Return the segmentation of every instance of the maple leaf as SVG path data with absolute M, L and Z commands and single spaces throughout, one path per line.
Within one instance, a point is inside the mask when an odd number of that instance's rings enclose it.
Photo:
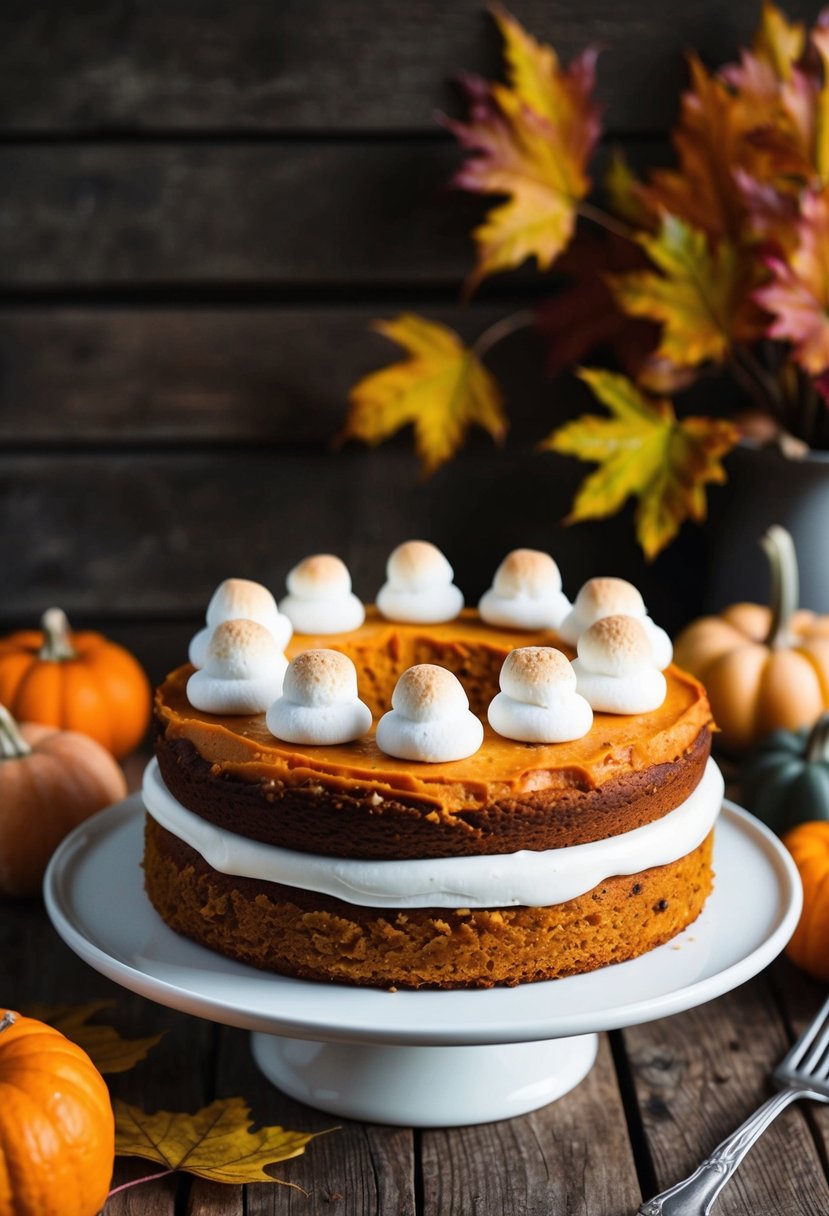
M 777 85 L 792 80 L 796 64 L 803 54 L 806 43 L 805 27 L 802 22 L 790 23 L 781 10 L 767 0 L 762 6 L 760 22 L 752 41 L 751 50 L 742 52 L 739 64 L 726 66 L 720 73 L 721 77 L 763 110 L 777 101 L 780 95 Z M 759 116 L 755 114 L 754 125 L 759 125 Z
M 603 186 L 611 212 L 628 223 L 638 227 L 650 228 L 654 226 L 655 217 L 645 204 L 642 193 L 642 184 L 631 168 L 622 150 L 617 147 L 612 151 L 608 167 L 604 177 Z
M 591 187 L 586 167 L 599 135 L 598 108 L 592 97 L 597 52 L 589 47 L 564 70 L 551 46 L 538 43 L 505 11 L 497 7 L 492 12 L 503 36 L 508 84 L 491 84 L 471 76 L 460 77 L 470 105 L 470 121 L 442 120 L 463 146 L 473 152 L 452 180 L 454 185 L 477 193 L 506 195 L 509 200 L 493 209 L 473 234 L 478 248 L 478 263 L 466 286 L 471 291 L 484 276 L 514 267 L 533 257 L 541 270 L 548 268 L 572 237 L 578 204 Z
M 727 238 L 722 238 L 711 248 L 705 233 L 674 215 L 664 214 L 658 233 L 642 235 L 637 239 L 660 272 L 642 271 L 616 277 L 611 280 L 617 301 L 628 314 L 659 322 L 664 326 L 656 356 L 679 368 L 695 366 L 704 361 L 722 361 L 735 341 L 752 340 L 763 334 L 762 317 L 750 293 L 753 262 L 741 257 L 738 248 Z
M 787 192 L 798 187 L 787 179 L 808 167 L 803 145 L 807 138 L 787 113 L 785 98 L 790 91 L 794 108 L 801 106 L 802 76 L 793 69 L 792 81 L 780 84 L 769 66 L 754 57 L 744 56 L 742 67 L 725 68 L 719 75 L 710 74 L 694 54 L 689 55 L 690 87 L 682 96 L 680 119 L 672 138 L 679 162 L 678 169 L 653 169 L 640 193 L 647 206 L 679 216 L 715 240 L 727 236 L 737 245 L 748 237 L 746 200 L 737 178 L 738 173 Z
M 829 368 L 829 189 L 818 193 L 806 192 L 801 204 L 801 217 L 796 226 L 797 242 L 786 258 L 769 258 L 768 263 L 772 273 L 772 281 L 755 292 L 756 300 L 775 317 L 768 331 L 770 337 L 789 340 L 794 344 L 793 359 L 814 376 Z
M 112 1008 L 115 1002 L 108 1000 L 98 1000 L 79 1005 L 33 1005 L 28 1008 L 27 1015 L 49 1024 L 87 1052 L 101 1074 L 112 1074 L 127 1071 L 145 1058 L 149 1052 L 163 1037 L 162 1033 L 138 1039 L 124 1039 L 112 1026 L 104 1024 L 90 1024 L 90 1019 L 105 1009 Z
M 182 1170 L 203 1178 L 223 1183 L 276 1182 L 281 1181 L 264 1171 L 266 1166 L 301 1155 L 314 1134 L 299 1133 L 274 1126 L 251 1130 L 253 1122 L 249 1108 L 241 1097 L 215 1101 L 195 1114 L 160 1111 L 150 1116 L 118 1099 L 114 1104 L 116 1127 L 115 1155 L 139 1157 L 159 1163 L 171 1171 Z
M 672 137 L 679 161 L 678 169 L 656 169 L 651 172 L 648 184 L 643 187 L 643 196 L 650 207 L 682 217 L 699 229 L 716 237 L 739 234 L 744 209 L 742 199 L 733 179 L 733 171 L 745 158 L 745 132 L 735 124 L 732 95 L 725 82 L 708 73 L 696 55 L 690 54 L 689 61 L 691 84 L 682 97 L 679 123 Z
M 408 423 L 414 426 L 415 445 L 424 473 L 429 474 L 454 455 L 463 440 L 470 424 L 482 426 L 498 443 L 503 440 L 507 427 L 501 394 L 494 379 L 478 358 L 449 327 L 408 313 L 391 321 L 375 323 L 373 328 L 408 351 L 410 357 L 366 376 L 352 388 L 349 398 L 349 412 L 341 438 L 355 438 L 374 446 Z
M 632 496 L 639 500 L 635 520 L 637 538 L 648 560 L 654 558 L 674 537 L 685 519 L 703 520 L 706 512 L 706 484 L 726 480 L 721 458 L 738 441 L 739 431 L 729 422 L 700 417 L 677 419 L 672 403 L 666 399 L 647 399 L 626 376 L 599 369 L 584 369 L 578 374 L 610 412 L 610 419 L 588 414 L 562 425 L 545 440 L 541 447 L 596 463 L 600 466 L 583 481 L 574 501 L 567 523 L 612 515 Z
M 554 375 L 581 362 L 590 352 L 598 348 L 611 351 L 618 366 L 635 379 L 646 358 L 658 343 L 659 328 L 652 323 L 630 317 L 618 307 L 608 283 L 607 271 L 621 273 L 646 265 L 645 256 L 636 243 L 602 230 L 586 229 L 581 231 L 559 261 L 557 269 L 568 280 L 551 297 L 535 307 L 535 324 L 548 344 L 547 369 Z
M 752 49 L 757 59 L 770 67 L 777 79 L 785 81 L 791 78 L 793 66 L 801 57 L 805 48 L 805 28 L 802 22 L 789 22 L 784 13 L 769 0 L 764 0 L 761 11 L 760 24 L 752 42 Z

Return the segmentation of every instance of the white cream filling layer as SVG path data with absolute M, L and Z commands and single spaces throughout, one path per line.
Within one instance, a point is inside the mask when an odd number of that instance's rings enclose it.
M 700 845 L 711 829 L 722 806 L 724 782 L 716 763 L 709 760 L 699 785 L 685 802 L 653 823 L 604 840 L 539 852 L 523 850 L 512 854 L 418 860 L 349 860 L 308 854 L 254 841 L 212 825 L 183 807 L 168 790 L 153 759 L 144 773 L 143 796 L 146 808 L 157 822 L 200 854 L 209 865 L 221 873 L 279 883 L 328 895 L 352 904 L 383 908 L 432 907 L 455 908 L 488 908 L 512 906 L 549 906 L 576 898 L 612 876 L 631 874 L 678 860 Z

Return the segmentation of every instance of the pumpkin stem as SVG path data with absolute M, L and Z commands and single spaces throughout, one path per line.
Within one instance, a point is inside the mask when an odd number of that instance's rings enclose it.
M 4 1031 L 16 1023 L 16 1015 L 8 1009 L 1 1020 L 0 1018 L 0 1032 Z
M 765 644 L 772 649 L 782 649 L 792 645 L 789 627 L 791 618 L 798 606 L 799 594 L 799 573 L 794 543 L 789 531 L 778 525 L 771 525 L 760 541 L 770 565 L 771 583 L 770 601 L 771 621 Z
M 829 712 L 824 712 L 816 721 L 808 737 L 805 752 L 805 758 L 808 763 L 829 763 Z
M 39 659 L 47 661 L 62 661 L 74 659 L 77 655 L 71 644 L 71 636 L 69 624 L 65 613 L 60 608 L 52 607 L 45 611 L 41 619 L 41 625 L 44 635 L 44 640 L 39 655 Z
M 18 759 L 31 753 L 32 749 L 23 737 L 15 720 L 10 713 L 4 706 L 0 705 L 0 760 L 7 759 Z

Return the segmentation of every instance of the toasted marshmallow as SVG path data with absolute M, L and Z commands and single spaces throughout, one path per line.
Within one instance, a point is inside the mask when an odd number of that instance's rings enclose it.
M 308 745 L 332 745 L 350 742 L 364 735 L 372 724 L 371 710 L 358 698 L 357 675 L 353 662 L 345 655 L 329 649 L 311 649 L 296 656 L 288 666 L 284 679 L 282 696 L 269 707 L 266 716 L 267 727 L 275 737 L 290 743 Z
M 392 695 L 392 710 L 383 715 L 377 726 L 376 741 L 379 748 L 387 754 L 404 759 L 432 762 L 442 762 L 462 759 L 476 753 L 483 740 L 483 725 L 469 710 L 467 696 L 458 679 L 447 669 L 431 664 L 420 664 L 407 669 L 399 679 Z
M 572 606 L 563 593 L 560 572 L 553 558 L 547 553 L 530 549 L 516 549 L 508 554 L 496 571 L 492 586 L 482 597 L 478 606 L 481 617 L 490 625 L 524 629 L 555 629 Z
M 280 611 L 288 617 L 297 632 L 309 634 L 336 634 L 359 628 L 365 618 L 364 606 L 351 589 L 351 578 L 346 566 L 338 557 L 328 554 L 318 554 L 305 559 L 291 570 L 287 578 L 288 595 L 279 603 Z
M 642 620 L 624 615 L 616 615 L 601 618 L 578 639 L 578 656 L 572 663 L 577 679 L 577 690 L 592 706 L 593 710 L 617 714 L 637 714 L 652 711 L 662 705 L 667 692 L 666 677 L 656 668 L 651 642 Z
M 223 581 L 214 592 L 207 609 L 206 626 L 192 638 L 189 648 L 189 659 L 193 666 L 201 669 L 205 664 L 207 649 L 215 627 L 224 621 L 243 619 L 253 620 L 270 631 L 281 653 L 292 635 L 292 626 L 290 620 L 279 612 L 275 599 L 267 588 L 256 582 L 244 579 L 231 578 Z
M 280 695 L 287 662 L 268 629 L 249 618 L 220 622 L 213 631 L 206 653 L 204 666 L 190 677 L 187 684 L 187 697 L 193 707 L 208 713 L 245 715 L 262 713 Z
M 576 675 L 565 655 L 551 647 L 525 647 L 511 651 L 502 665 L 499 682 L 502 691 L 495 696 L 488 708 L 488 720 L 494 731 L 507 738 L 530 743 L 552 743 L 568 741 L 583 737 L 591 729 L 593 714 L 590 704 L 576 691 Z
M 571 645 L 576 645 L 581 635 L 597 621 L 608 616 L 623 615 L 636 618 L 642 623 L 649 637 L 656 666 L 661 671 L 670 664 L 673 656 L 672 644 L 666 632 L 652 621 L 649 616 L 641 595 L 637 588 L 625 580 L 611 577 L 601 577 L 588 580 L 579 591 L 572 609 L 560 624 L 558 631 L 562 639 Z
M 389 557 L 386 568 L 386 581 L 376 597 L 377 609 L 389 620 L 425 624 L 434 624 L 452 620 L 459 614 L 465 602 L 459 588 L 453 584 L 454 571 L 440 549 L 428 542 L 413 540 L 399 545 Z

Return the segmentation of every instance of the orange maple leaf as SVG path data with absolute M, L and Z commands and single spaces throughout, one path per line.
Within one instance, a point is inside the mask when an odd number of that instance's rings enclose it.
M 829 188 L 819 193 L 806 193 L 801 204 L 801 220 L 796 224 L 797 243 L 786 259 L 770 257 L 768 264 L 772 272 L 772 281 L 755 293 L 757 301 L 775 317 L 768 331 L 770 337 L 790 340 L 794 344 L 793 359 L 814 376 L 829 368 Z
M 673 539 L 685 518 L 701 521 L 706 515 L 706 484 L 725 481 L 721 458 L 736 442 L 740 434 L 730 422 L 701 417 L 677 419 L 672 403 L 666 399 L 649 399 L 625 376 L 600 369 L 582 369 L 578 374 L 612 415 L 609 419 L 588 414 L 562 425 L 545 440 L 541 447 L 597 463 L 599 467 L 585 479 L 578 491 L 567 523 L 614 514 L 632 496 L 638 499 L 635 522 L 637 538 L 647 558 L 652 559 Z
M 722 361 L 736 341 L 757 339 L 764 331 L 763 318 L 750 293 L 753 262 L 740 256 L 740 250 L 725 236 L 711 246 L 705 233 L 674 215 L 664 214 L 658 233 L 641 235 L 638 240 L 659 272 L 639 271 L 613 278 L 611 282 L 618 303 L 629 315 L 646 318 L 662 324 L 662 334 L 656 357 L 678 368 L 693 367 L 705 361 Z
M 807 164 L 804 149 L 812 137 L 798 126 L 804 119 L 789 115 L 785 104 L 788 97 L 795 112 L 803 108 L 802 91 L 808 87 L 805 76 L 793 69 L 790 80 L 780 83 L 769 64 L 747 53 L 740 65 L 724 69 L 718 76 L 709 73 L 694 53 L 689 56 L 691 86 L 682 96 L 680 119 L 672 137 L 679 161 L 678 169 L 654 169 L 640 194 L 653 210 L 665 210 L 684 219 L 713 238 L 729 237 L 735 244 L 754 238 L 748 221 L 748 204 L 742 182 L 746 179 L 787 192 L 798 189 L 788 176 L 803 172 Z
M 548 269 L 573 235 L 578 204 L 591 187 L 586 167 L 599 135 L 598 108 L 592 97 L 597 52 L 590 47 L 563 70 L 552 47 L 537 42 L 505 11 L 497 7 L 492 11 L 504 39 L 508 84 L 491 84 L 474 77 L 462 77 L 471 109 L 470 121 L 443 120 L 464 147 L 473 152 L 455 176 L 452 184 L 477 193 L 507 195 L 509 200 L 494 208 L 473 234 L 478 248 L 478 264 L 467 285 L 470 291 L 487 275 L 517 266 L 528 258 L 535 258 L 540 270 Z
M 465 347 L 458 335 L 444 325 L 406 313 L 391 321 L 374 323 L 374 329 L 409 351 L 409 357 L 377 372 L 370 373 L 354 386 L 349 397 L 349 412 L 341 438 L 355 438 L 374 446 L 408 423 L 414 427 L 416 449 L 425 475 L 431 473 L 456 453 L 471 423 L 482 427 L 499 443 L 505 436 L 507 427 L 501 394 L 495 381 L 473 350 Z

